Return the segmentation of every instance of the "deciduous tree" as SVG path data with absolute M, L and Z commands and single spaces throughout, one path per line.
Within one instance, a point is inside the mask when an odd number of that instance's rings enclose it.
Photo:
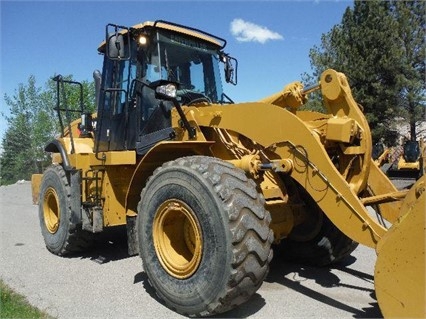
M 5 118 L 8 124 L 5 134 L 1 142 L 3 151 L 0 158 L 0 184 L 10 184 L 22 179 L 29 180 L 32 174 L 41 172 L 50 162 L 49 154 L 44 151 L 45 144 L 54 139 L 55 135 L 60 134 L 57 115 L 54 109 L 56 102 L 56 83 L 51 79 L 47 81 L 44 88 L 37 86 L 35 76 L 30 76 L 26 84 L 19 84 L 14 96 L 5 95 L 4 100 L 9 109 L 9 114 L 2 114 Z M 94 107 L 94 86 L 93 82 L 82 82 L 84 90 L 84 104 L 92 111 Z M 79 94 L 75 88 L 69 88 L 67 91 L 69 105 L 74 105 L 78 104 Z M 70 75 L 65 79 L 73 79 Z

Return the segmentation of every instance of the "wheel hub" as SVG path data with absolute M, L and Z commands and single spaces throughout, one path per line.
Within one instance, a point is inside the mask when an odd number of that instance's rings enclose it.
M 202 255 L 202 231 L 195 214 L 189 206 L 175 198 L 164 202 L 158 209 L 154 218 L 153 239 L 156 252 L 161 264 L 168 274 L 176 278 L 181 279 L 188 278 L 195 273 L 201 261 Z
M 60 216 L 59 201 L 58 196 L 56 192 L 53 188 L 49 187 L 44 194 L 43 207 L 44 222 L 48 231 L 53 234 L 58 230 L 59 226 Z

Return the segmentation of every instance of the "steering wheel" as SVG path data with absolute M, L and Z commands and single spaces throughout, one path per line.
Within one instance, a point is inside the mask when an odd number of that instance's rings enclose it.
M 189 106 L 196 103 L 202 102 L 206 102 L 210 105 L 212 103 L 210 99 L 204 94 L 199 92 L 191 91 L 193 90 L 182 89 L 184 90 L 179 90 L 177 91 L 177 95 L 181 97 L 182 100 L 182 104 Z
M 208 102 L 206 103 L 211 104 L 211 100 L 207 97 L 199 97 L 201 98 L 197 98 L 192 100 L 188 103 L 185 105 L 189 106 L 193 104 L 195 104 L 201 102 Z

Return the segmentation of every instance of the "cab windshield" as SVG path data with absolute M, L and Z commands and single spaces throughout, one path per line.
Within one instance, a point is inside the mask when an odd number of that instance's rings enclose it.
M 143 82 L 150 83 L 159 80 L 165 80 L 179 83 L 178 96 L 178 100 L 183 104 L 193 103 L 196 101 L 212 103 L 221 103 L 223 96 L 223 92 L 219 68 L 219 58 L 217 48 L 212 44 L 173 33 L 168 33 L 159 31 L 156 35 L 155 41 L 155 45 L 150 46 L 150 51 L 145 52 L 145 58 L 142 64 L 144 72 L 143 77 Z

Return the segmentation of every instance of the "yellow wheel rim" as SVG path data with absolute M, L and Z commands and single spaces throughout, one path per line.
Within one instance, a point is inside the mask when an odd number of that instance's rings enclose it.
M 45 225 L 48 231 L 53 234 L 57 231 L 59 227 L 60 215 L 59 203 L 58 196 L 56 192 L 53 188 L 49 187 L 46 191 L 44 195 L 43 205 L 43 209 L 44 219 Z
M 168 274 L 176 278 L 181 279 L 188 278 L 194 274 L 200 264 L 202 256 L 202 232 L 196 216 L 190 207 L 178 200 L 174 199 L 165 202 L 159 207 L 154 218 L 153 231 L 153 239 L 156 252 L 161 264 Z

